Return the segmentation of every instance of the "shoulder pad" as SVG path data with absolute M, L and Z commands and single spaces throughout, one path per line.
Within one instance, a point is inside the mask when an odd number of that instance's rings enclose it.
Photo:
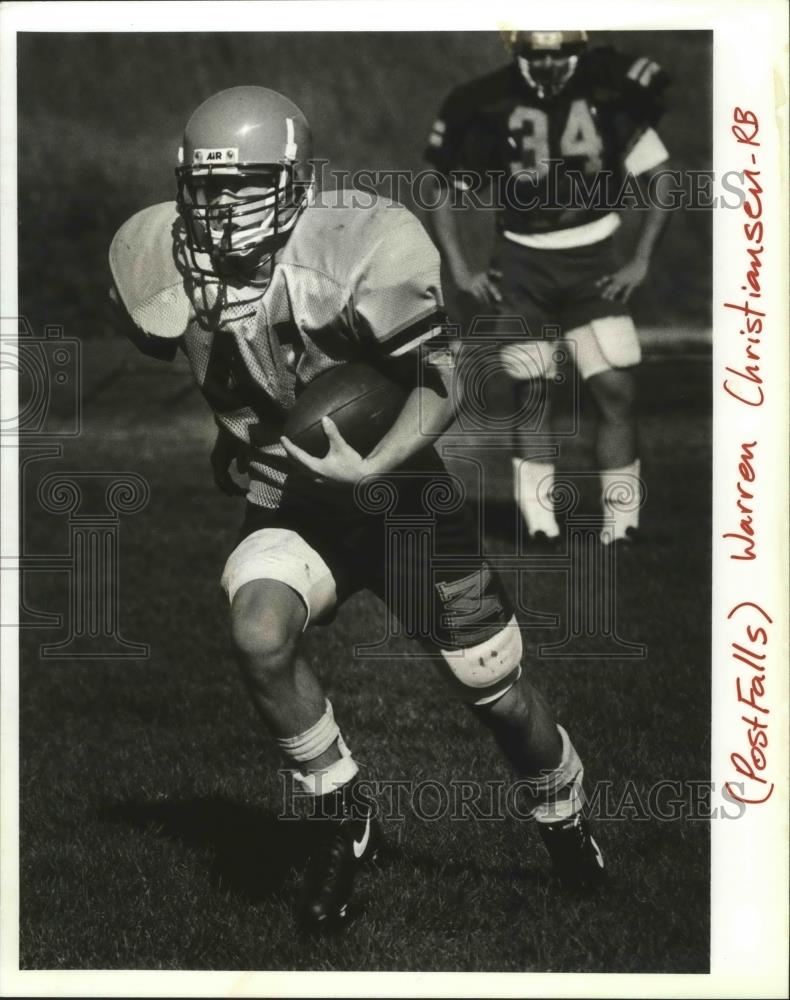
M 295 267 L 315 285 L 314 297 L 321 295 L 321 283 L 328 279 L 341 291 L 351 335 L 368 349 L 391 354 L 409 347 L 412 327 L 433 316 L 443 307 L 440 279 L 440 258 L 437 250 L 417 217 L 397 202 L 361 191 L 347 190 L 342 192 L 324 192 L 302 216 L 278 264 L 284 268 Z
M 321 272 L 339 284 L 345 284 L 359 262 L 368 258 L 387 233 L 416 221 L 411 212 L 398 203 L 380 196 L 371 191 L 347 189 L 335 191 L 322 191 L 317 194 L 315 203 L 306 209 L 284 249 L 279 262 L 283 265 L 295 265 Z
M 175 257 L 176 241 L 181 221 L 173 202 L 154 205 L 139 212 L 124 223 L 113 238 L 109 253 L 109 264 L 120 301 L 134 324 L 146 335 L 164 338 L 176 338 L 183 335 L 191 315 L 191 307 Z
M 662 67 L 649 56 L 635 56 L 619 52 L 611 47 L 607 46 L 593 49 L 586 54 L 581 68 L 580 79 L 593 99 L 601 103 L 609 103 L 620 108 L 634 121 L 642 125 L 654 125 L 664 112 L 664 92 L 669 83 L 669 77 Z
M 627 66 L 625 73 L 626 80 L 646 92 L 653 92 L 663 89 L 669 82 L 668 75 L 661 65 L 649 56 L 640 56 L 633 58 L 626 58 Z

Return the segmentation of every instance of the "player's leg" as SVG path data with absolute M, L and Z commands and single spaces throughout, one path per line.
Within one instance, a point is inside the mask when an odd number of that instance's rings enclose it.
M 298 654 L 298 642 L 310 619 L 319 619 L 333 608 L 336 598 L 334 576 L 321 555 L 294 532 L 271 527 L 251 533 L 231 554 L 222 579 L 231 604 L 231 627 L 234 650 L 253 701 L 278 748 L 291 767 L 296 786 L 305 800 L 314 835 L 303 887 L 300 916 L 312 928 L 345 918 L 356 868 L 374 852 L 377 830 L 372 828 L 372 806 L 360 795 L 355 780 L 359 769 L 339 730 L 332 707 L 314 673 Z
M 306 622 L 307 612 L 303 601 L 291 587 L 277 580 L 259 579 L 243 584 L 233 597 L 231 608 L 231 632 L 234 651 L 249 693 L 270 734 L 279 741 L 293 739 L 296 735 L 310 731 L 325 714 L 326 699 L 318 679 L 302 658 L 297 655 L 297 646 Z M 302 762 L 305 772 L 318 772 L 341 757 L 334 743 L 317 755 Z
M 568 333 L 568 339 L 576 344 L 577 363 L 581 377 L 586 381 L 598 413 L 596 456 L 601 478 L 601 499 L 604 518 L 601 540 L 605 543 L 631 539 L 639 525 L 639 513 L 641 504 L 640 467 L 638 452 L 635 367 L 642 357 L 636 332 L 630 316 L 613 315 L 594 319 Z
M 629 367 L 602 371 L 588 378 L 587 385 L 596 404 L 599 418 L 596 445 L 596 458 L 599 469 L 616 469 L 631 465 L 637 458 L 637 427 L 635 406 L 636 384 L 634 371 Z
M 534 816 L 537 829 L 552 860 L 556 873 L 566 887 L 573 890 L 586 890 L 598 884 L 604 875 L 603 856 L 584 815 L 583 765 L 566 731 L 558 725 L 546 701 L 523 676 L 500 697 L 484 704 L 471 704 L 472 710 L 482 724 L 490 730 L 518 775 L 528 781 L 533 790 Z
M 521 631 L 498 576 L 485 562 L 472 554 L 479 551 L 473 519 L 461 500 L 464 491 L 449 479 L 442 493 L 442 508 L 435 511 L 431 551 L 420 566 L 404 562 L 389 589 L 390 608 L 402 618 L 391 596 L 404 592 L 425 593 L 424 580 L 416 577 L 427 574 L 433 596 L 432 607 L 426 607 L 418 630 L 423 643 L 434 653 L 452 692 L 469 706 L 480 722 L 490 731 L 518 776 L 527 782 L 533 798 L 534 816 L 561 877 L 570 884 L 583 885 L 600 878 L 602 861 L 582 815 L 582 765 L 566 732 L 560 726 L 546 701 L 526 677 Z M 440 480 L 441 473 L 434 475 L 434 483 Z
M 536 454 L 535 435 L 550 435 L 552 424 L 551 401 L 551 388 L 556 369 L 554 358 L 555 345 L 547 340 L 505 344 L 500 350 L 500 360 L 504 370 L 512 380 L 514 423 L 512 431 L 512 455 L 513 489 L 517 505 L 531 540 L 556 539 L 559 535 L 559 527 L 555 516 L 553 496 L 555 469 L 553 456 Z
M 547 702 L 537 690 L 522 674 L 505 693 L 491 701 L 477 705 L 474 701 L 470 703 L 474 713 L 481 723 L 489 729 L 508 760 L 518 775 L 527 778 L 535 778 L 557 767 L 561 758 L 562 742 L 554 716 Z
M 503 237 L 499 242 L 492 267 L 502 275 L 499 284 L 502 297 L 500 323 L 500 364 L 512 381 L 513 412 L 512 439 L 512 465 L 514 497 L 531 539 L 556 539 L 559 533 L 553 506 L 554 464 L 552 455 L 536 453 L 535 436 L 548 437 L 552 431 L 552 386 L 556 371 L 555 354 L 558 340 L 543 339 L 551 322 L 551 313 L 547 297 L 551 283 L 551 273 L 544 257 Z
M 604 872 L 603 858 L 582 811 L 584 803 L 582 763 L 566 731 L 559 725 L 547 702 L 524 675 L 523 650 L 519 626 L 513 616 L 503 628 L 475 646 L 442 651 L 456 692 L 482 724 L 490 731 L 517 775 L 524 781 L 532 799 L 532 815 L 559 877 L 569 889 L 587 889 L 599 882 Z
M 589 379 L 589 388 L 596 403 L 599 417 L 596 446 L 597 460 L 601 478 L 601 500 L 605 523 L 600 537 L 604 543 L 633 540 L 638 529 L 642 494 L 640 482 L 641 464 L 638 456 L 636 411 L 635 407 L 636 383 L 634 370 L 623 368 L 602 372 Z
M 598 280 L 618 268 L 614 239 L 610 238 L 590 245 L 570 250 L 564 255 L 565 269 L 570 286 L 562 307 L 562 319 L 566 339 L 575 346 L 576 366 L 581 377 L 587 384 L 598 413 L 596 453 L 602 488 L 601 496 L 604 519 L 601 542 L 630 539 L 638 525 L 641 496 L 637 436 L 634 370 L 641 360 L 641 349 L 628 304 L 602 299 L 597 286 Z

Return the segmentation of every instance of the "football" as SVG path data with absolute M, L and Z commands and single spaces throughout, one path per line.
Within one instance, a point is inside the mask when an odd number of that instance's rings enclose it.
M 330 447 L 321 423 L 322 417 L 329 416 L 335 423 L 344 439 L 364 457 L 368 454 L 391 427 L 403 406 L 407 394 L 404 387 L 373 366 L 363 362 L 351 362 L 336 367 L 320 375 L 299 393 L 285 423 L 284 434 L 293 443 L 315 457 L 324 457 Z

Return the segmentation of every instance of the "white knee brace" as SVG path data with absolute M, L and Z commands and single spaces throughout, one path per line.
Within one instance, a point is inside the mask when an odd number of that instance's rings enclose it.
M 459 688 L 460 696 L 475 705 L 484 705 L 496 700 L 506 693 L 520 677 L 523 648 L 520 629 L 514 615 L 504 629 L 479 645 L 463 649 L 441 651 Z

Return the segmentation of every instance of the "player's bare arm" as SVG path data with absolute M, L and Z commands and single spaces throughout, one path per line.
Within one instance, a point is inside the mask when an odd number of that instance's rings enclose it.
M 420 451 L 434 442 L 447 428 L 454 418 L 453 404 L 448 377 L 439 366 L 427 364 L 422 366 L 425 375 L 409 394 L 400 413 L 390 429 L 368 455 L 363 457 L 348 444 L 330 417 L 324 417 L 323 425 L 330 447 L 325 458 L 316 458 L 284 437 L 280 439 L 290 457 L 310 473 L 326 482 L 341 485 L 353 485 L 367 476 L 386 473 L 403 464 Z
M 597 284 L 601 291 L 602 298 L 613 301 L 627 301 L 632 293 L 645 279 L 649 272 L 653 255 L 669 222 L 671 210 L 665 206 L 670 204 L 668 187 L 673 182 L 666 162 L 661 165 L 660 170 L 649 171 L 640 178 L 643 188 L 648 188 L 654 192 L 649 208 L 645 212 L 640 232 L 631 258 L 617 271 L 598 280 Z
M 463 251 L 455 211 L 447 182 L 437 175 L 433 175 L 430 181 L 433 187 L 430 197 L 432 202 L 437 206 L 431 214 L 432 231 L 449 271 L 453 281 L 460 291 L 468 295 L 480 306 L 491 306 L 501 302 L 501 295 L 496 285 L 498 273 L 491 270 L 473 272 L 469 267 Z

